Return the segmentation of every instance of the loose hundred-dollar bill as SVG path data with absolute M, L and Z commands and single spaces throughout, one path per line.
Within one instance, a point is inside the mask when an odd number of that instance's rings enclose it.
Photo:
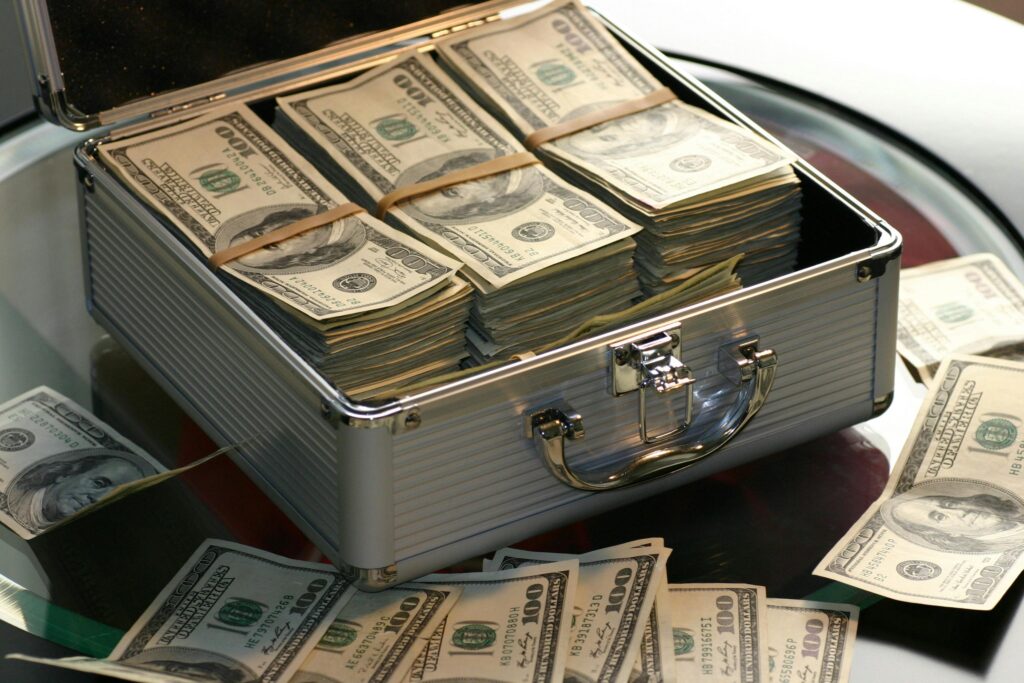
M 899 354 L 911 365 L 922 380 L 928 381 L 943 358 L 952 353 L 980 354 L 1024 361 L 1024 286 L 997 256 L 990 254 L 978 254 L 942 261 L 901 271 L 897 342 Z
M 0 405 L 0 521 L 25 539 L 30 539 L 63 522 L 112 499 L 121 487 L 158 475 L 167 469 L 137 446 L 74 402 L 50 388 L 41 386 Z
M 579 574 L 579 564 L 576 559 L 504 571 L 463 574 L 440 574 L 423 577 L 420 582 L 460 586 L 464 591 L 445 621 L 432 635 L 429 643 L 413 666 L 408 679 L 412 682 L 470 680 L 509 683 L 558 683 L 562 681 L 568 652 L 573 600 Z
M 456 586 L 432 585 L 409 583 L 377 593 L 357 592 L 344 607 L 290 683 L 400 683 L 432 635 L 453 607 L 463 590 Z
M 128 632 L 105 661 L 82 657 L 47 659 L 11 654 L 14 658 L 136 681 L 191 681 L 202 680 L 269 683 L 289 681 L 330 626 L 337 613 L 356 592 L 349 582 L 328 565 L 295 561 L 235 543 L 207 539 Z
M 759 683 L 768 681 L 766 596 L 764 587 L 741 584 L 669 584 L 669 606 L 673 627 L 674 649 L 678 681 L 702 681 L 710 683 Z
M 982 357 L 953 355 L 939 367 L 910 436 L 882 494 L 815 568 L 815 574 L 895 599 L 922 604 L 985 610 L 993 608 L 1024 567 L 1024 384 L 1024 364 Z
M 672 617 L 668 607 L 670 600 L 668 589 L 669 584 L 667 574 L 657 588 L 656 597 L 642 635 L 640 649 L 630 678 L 630 682 L 651 683 L 674 683 L 677 679 L 677 669 L 674 658 L 674 644 L 672 626 Z
M 674 657 L 674 647 L 671 614 L 669 610 L 668 578 L 666 569 L 666 574 L 658 586 L 654 603 L 642 635 L 640 650 L 629 681 L 637 683 L 675 683 L 677 678 Z M 664 548 L 664 541 L 660 538 L 651 538 L 634 541 L 624 545 L 629 547 L 640 548 L 649 547 Z
M 498 550 L 488 566 L 502 570 L 573 559 L 579 559 L 580 573 L 573 609 L 574 614 L 565 679 L 574 683 L 627 683 L 640 651 L 643 633 L 653 607 L 659 585 L 665 581 L 665 563 L 671 551 L 661 545 L 639 548 L 618 546 L 581 555 L 533 552 L 510 548 Z
M 641 98 L 662 85 L 618 43 L 589 11 L 575 0 L 560 0 L 524 16 L 479 27 L 457 34 L 437 47 L 444 62 L 522 136 L 621 102 Z M 618 189 L 640 208 L 658 212 L 682 201 L 785 168 L 794 158 L 787 152 L 758 139 L 726 121 L 677 100 L 601 124 L 543 145 L 543 152 L 584 173 L 595 182 Z M 681 155 L 679 143 L 686 140 L 686 153 Z
M 275 230 L 349 201 L 244 105 L 218 111 L 188 122 L 144 135 L 100 145 L 99 157 L 137 193 L 177 228 L 204 257 Z M 327 320 L 396 305 L 424 291 L 443 287 L 450 281 L 460 264 L 363 212 L 245 255 L 224 266 L 223 270 L 314 320 Z
M 848 683 L 859 612 L 854 605 L 768 598 L 766 640 L 768 644 L 769 683 Z
M 427 56 L 414 51 L 346 83 L 277 99 L 282 113 L 274 123 L 312 158 L 325 156 L 340 168 L 338 175 L 328 175 L 353 195 L 359 191 L 373 203 L 397 188 L 433 179 L 495 158 L 525 151 L 510 133 L 473 101 Z M 400 203 L 389 214 L 422 239 L 464 261 L 467 274 L 480 289 L 497 288 L 571 258 L 628 237 L 640 230 L 601 202 L 571 186 L 541 166 L 534 165 L 462 183 Z

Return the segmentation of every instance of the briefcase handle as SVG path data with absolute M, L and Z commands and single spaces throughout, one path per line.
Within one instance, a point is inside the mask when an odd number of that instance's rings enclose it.
M 757 338 L 740 341 L 726 353 L 739 371 L 739 388 L 734 406 L 722 418 L 683 443 L 674 443 L 635 455 L 627 465 L 618 472 L 592 479 L 575 471 L 566 460 L 565 441 L 582 439 L 585 433 L 582 417 L 565 402 L 561 401 L 529 415 L 528 424 L 537 448 L 554 476 L 567 485 L 586 491 L 604 491 L 635 484 L 684 469 L 723 447 L 738 434 L 763 406 L 773 385 L 777 369 L 777 357 L 772 349 L 758 350 Z M 681 437 L 688 432 L 693 397 L 692 374 L 685 366 L 678 364 L 673 373 L 674 380 L 687 392 L 685 417 L 681 425 L 669 433 L 649 439 L 646 432 L 645 394 L 649 387 L 640 386 L 640 439 L 646 443 L 660 442 L 669 437 Z

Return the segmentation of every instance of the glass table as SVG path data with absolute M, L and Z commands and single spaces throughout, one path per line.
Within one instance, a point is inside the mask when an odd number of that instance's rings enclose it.
M 811 576 L 812 567 L 882 490 L 925 391 L 900 366 L 894 404 L 884 416 L 743 466 L 522 542 L 520 547 L 574 553 L 648 536 L 662 536 L 674 552 L 668 564 L 671 582 L 746 582 L 766 585 L 769 596 L 855 602 L 864 608 L 853 669 L 853 681 L 904 681 L 911 670 L 941 680 L 1019 680 L 1014 669 L 1023 660 L 1009 644 L 1024 635 L 1024 619 L 1018 613 L 1022 586 L 1015 586 L 991 614 L 904 605 Z M 225 456 L 167 482 L 135 494 L 27 543 L 0 527 L 0 650 L 54 656 L 75 654 L 105 655 L 205 537 L 231 539 L 293 557 L 318 561 L 323 556 Z M 70 148 L 81 138 L 43 124 L 31 124 L 0 141 L 0 343 L 0 401 L 44 383 L 79 402 L 170 467 L 186 465 L 217 447 L 114 341 L 92 322 L 82 305 L 84 299 Z M 904 232 L 906 266 L 982 249 L 999 250 L 1020 275 L 1024 264 L 996 223 L 966 194 L 896 144 L 816 103 L 706 67 L 685 65 Z M 88 681 L 92 676 L 0 660 L 0 680 Z M 462 568 L 479 569 L 479 560 L 468 560 Z

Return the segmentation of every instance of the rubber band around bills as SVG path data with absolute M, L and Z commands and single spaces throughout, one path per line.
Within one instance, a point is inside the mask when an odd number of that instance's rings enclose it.
M 319 213 L 270 231 L 259 237 L 218 251 L 209 256 L 208 263 L 212 269 L 216 270 L 227 263 L 270 245 L 278 243 L 341 219 L 366 211 L 364 208 L 352 202 L 347 202 L 325 212 Z
M 530 152 L 521 152 L 499 157 L 445 174 L 436 178 L 398 188 L 384 195 L 378 202 L 376 213 L 377 217 L 382 219 L 395 204 L 419 196 L 462 183 L 479 179 L 541 162 Z
M 606 122 L 656 107 L 676 99 L 676 95 L 668 87 L 662 87 L 641 98 L 630 100 L 543 128 L 536 130 L 524 139 L 524 146 L 531 151 L 548 142 L 570 135 Z

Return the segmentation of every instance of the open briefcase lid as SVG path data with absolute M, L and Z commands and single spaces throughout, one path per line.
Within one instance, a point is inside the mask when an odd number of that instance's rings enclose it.
M 154 117 L 194 111 L 229 97 L 242 96 L 306 70 L 329 71 L 331 66 L 344 64 L 482 21 L 523 0 L 493 0 L 468 4 L 463 0 L 399 0 L 391 2 L 365 2 L 257 0 L 147 0 L 129 4 L 104 0 L 19 0 L 18 5 L 34 75 L 36 107 L 46 119 L 65 127 L 81 131 L 149 116 Z

